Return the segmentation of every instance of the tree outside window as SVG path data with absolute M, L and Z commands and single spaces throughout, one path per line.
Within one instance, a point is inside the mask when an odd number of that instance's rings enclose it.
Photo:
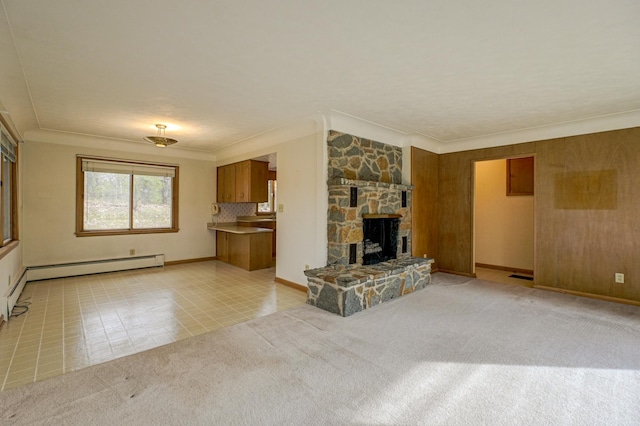
M 177 232 L 177 189 L 178 167 L 161 165 L 79 157 L 78 162 L 78 210 L 83 220 L 78 220 L 76 233 L 81 236 L 92 235 L 107 235 L 133 233 Z

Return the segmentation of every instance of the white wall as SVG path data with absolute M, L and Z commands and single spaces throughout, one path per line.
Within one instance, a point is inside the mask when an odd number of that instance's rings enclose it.
M 71 145 L 62 145 L 28 140 L 21 145 L 23 162 L 22 173 L 23 197 L 22 240 L 25 266 L 31 266 L 64 263 L 77 261 L 129 257 L 129 249 L 136 249 L 136 255 L 165 254 L 165 262 L 215 256 L 215 233 L 206 229 L 206 223 L 211 221 L 210 203 L 215 201 L 215 162 L 109 150 Z M 179 233 L 86 237 L 75 237 L 76 154 L 92 155 L 116 158 L 154 161 L 179 165 Z M 99 140 L 87 138 L 86 145 L 99 146 Z
M 479 263 L 530 270 L 534 270 L 534 196 L 506 196 L 506 160 L 476 161 L 475 200 L 475 262 Z
M 278 204 L 283 205 L 285 211 L 277 213 L 277 248 L 276 277 L 306 286 L 307 280 L 304 272 L 305 264 L 312 268 L 326 266 L 327 239 L 326 234 L 327 195 L 326 174 L 326 131 L 321 117 L 313 117 L 290 126 L 272 131 L 215 153 L 219 159 L 218 166 L 257 157 L 271 153 L 277 153 L 278 192 Z

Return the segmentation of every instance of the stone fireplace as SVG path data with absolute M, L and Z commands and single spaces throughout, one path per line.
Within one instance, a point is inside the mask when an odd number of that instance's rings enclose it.
M 346 316 L 423 287 L 430 281 L 430 259 L 412 258 L 410 253 L 411 241 L 411 198 L 412 186 L 402 184 L 402 152 L 401 148 L 330 130 L 327 142 L 328 148 L 328 213 L 327 217 L 328 263 L 326 267 L 305 271 L 309 286 L 307 302 L 323 309 Z

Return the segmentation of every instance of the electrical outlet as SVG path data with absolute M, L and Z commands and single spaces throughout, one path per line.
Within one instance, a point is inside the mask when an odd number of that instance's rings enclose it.
M 130 256 L 134 256 L 135 254 L 135 249 L 130 249 L 129 252 Z
M 615 273 L 615 282 L 618 283 L 624 283 L 624 274 L 622 273 Z
M 310 269 L 309 265 L 307 264 L 306 263 L 304 269 L 305 271 Z

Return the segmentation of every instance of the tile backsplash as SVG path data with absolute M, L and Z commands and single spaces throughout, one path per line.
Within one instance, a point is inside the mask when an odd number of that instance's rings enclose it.
M 257 203 L 219 203 L 220 209 L 220 213 L 216 217 L 217 222 L 225 223 L 226 222 L 235 222 L 238 216 L 254 216 L 256 213 Z

